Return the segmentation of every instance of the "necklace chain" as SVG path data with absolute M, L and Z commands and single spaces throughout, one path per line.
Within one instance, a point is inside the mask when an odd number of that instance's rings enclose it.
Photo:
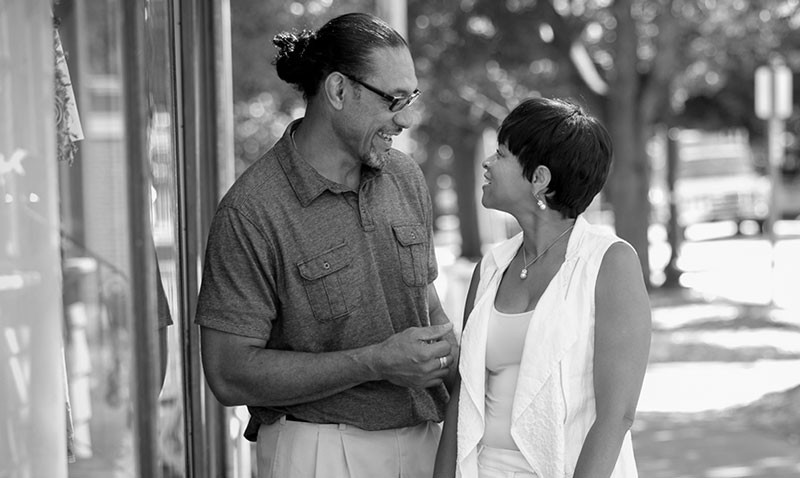
M 558 237 L 554 240 L 539 254 L 528 263 L 525 251 L 524 242 L 521 247 L 522 251 L 524 265 L 520 273 L 520 279 L 525 280 L 528 274 L 528 268 L 541 258 L 551 248 L 575 226 L 573 224 L 562 232 Z

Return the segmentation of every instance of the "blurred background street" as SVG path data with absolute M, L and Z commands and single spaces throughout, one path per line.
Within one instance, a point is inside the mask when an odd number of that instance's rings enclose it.
M 275 74 L 273 39 L 278 32 L 315 29 L 344 12 L 370 12 L 382 18 L 408 40 L 421 95 L 411 108 L 417 121 L 392 144 L 417 162 L 430 190 L 434 234 L 440 274 L 435 283 L 447 312 L 459 329 L 468 280 L 475 263 L 489 247 L 516 233 L 513 220 L 481 206 L 482 161 L 496 150 L 496 131 L 503 118 L 524 99 L 539 96 L 568 98 L 602 121 L 614 141 L 614 162 L 606 185 L 585 214 L 590 223 L 605 225 L 636 248 L 653 307 L 652 348 L 633 433 L 640 478 L 800 478 L 800 107 L 800 1 L 796 0 L 210 0 L 0 0 L 0 477 L 251 478 L 256 474 L 253 444 L 242 437 L 250 415 L 245 407 L 225 407 L 213 397 L 204 381 L 200 339 L 194 319 L 207 235 L 214 211 L 229 185 L 273 145 L 291 121 L 304 115 L 305 98 Z M 166 329 L 166 349 L 155 354 L 156 300 L 160 279 L 173 323 Z M 153 381 L 162 358 L 168 359 L 163 387 Z

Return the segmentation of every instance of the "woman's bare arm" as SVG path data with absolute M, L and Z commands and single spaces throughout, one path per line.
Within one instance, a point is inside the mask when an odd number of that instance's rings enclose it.
M 460 389 L 461 379 L 457 369 L 451 390 L 450 400 L 448 404 L 441 437 L 437 451 L 434 470 L 434 478 L 453 478 L 456 472 L 457 444 L 458 404 L 460 396 Z M 463 326 L 465 326 L 468 318 L 473 309 L 476 292 L 480 277 L 480 261 L 476 266 L 472 276 L 465 304 Z
M 611 475 L 619 455 L 624 436 L 632 425 L 648 359 L 651 333 L 651 316 L 648 296 L 643 279 L 639 261 L 634 250 L 625 243 L 615 243 L 607 252 L 602 263 L 596 285 L 596 299 L 594 369 L 594 388 L 597 416 L 584 443 L 575 469 L 574 478 L 606 478 Z

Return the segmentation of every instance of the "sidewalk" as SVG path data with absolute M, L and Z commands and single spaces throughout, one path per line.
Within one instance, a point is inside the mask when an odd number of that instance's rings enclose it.
M 650 295 L 653 312 L 653 338 L 650 361 L 640 400 L 633 438 L 640 478 L 800 478 L 800 322 L 797 311 L 783 311 L 719 301 L 707 301 L 687 289 L 669 292 L 655 291 Z
M 639 414 L 633 433 L 634 447 L 640 478 L 797 478 L 800 474 L 800 447 L 795 443 L 756 429 L 741 421 L 714 417 L 709 418 L 697 415 Z

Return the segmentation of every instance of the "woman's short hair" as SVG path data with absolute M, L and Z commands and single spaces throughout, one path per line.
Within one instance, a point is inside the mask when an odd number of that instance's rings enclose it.
M 537 166 L 545 166 L 551 171 L 551 179 L 544 199 L 551 208 L 559 211 L 566 217 L 574 218 L 585 210 L 603 187 L 607 179 L 613 154 L 612 141 L 605 127 L 595 118 L 585 113 L 579 105 L 563 99 L 532 98 L 524 101 L 512 110 L 502 123 L 498 132 L 498 143 L 506 146 L 518 159 L 522 167 L 524 177 L 531 182 Z
M 369 56 L 375 49 L 409 47 L 405 39 L 381 19 L 370 14 L 358 13 L 350 13 L 332 19 L 316 31 L 284 32 L 275 36 L 272 41 L 278 51 L 273 61 L 279 77 L 299 90 L 305 99 L 315 96 L 323 79 L 332 72 L 336 71 L 361 80 L 374 71 Z

